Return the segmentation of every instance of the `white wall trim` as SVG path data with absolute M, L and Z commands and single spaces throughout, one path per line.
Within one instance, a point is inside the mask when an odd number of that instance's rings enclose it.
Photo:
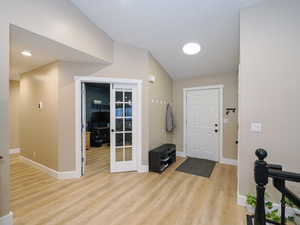
M 39 163 L 32 160 L 28 158 L 23 156 L 19 156 L 19 157 L 23 162 L 40 170 L 46 173 L 51 176 L 61 180 L 67 179 L 71 179 L 80 178 L 80 174 L 76 173 L 76 171 L 62 171 L 64 172 L 57 171 Z
M 176 154 L 176 156 L 181 157 L 187 158 L 185 157 L 187 157 L 185 153 L 186 152 L 181 152 L 177 151 Z
M 144 82 L 141 80 L 133 79 L 115 78 L 109 77 L 105 77 L 87 76 L 76 76 L 75 75 L 74 80 L 81 83 L 82 82 L 102 83 L 108 83 L 106 84 L 115 83 L 133 84 L 137 84 L 137 83 L 141 84 Z
M 75 171 L 67 171 L 61 172 L 57 171 L 57 179 L 61 180 L 72 179 L 77 179 L 81 177 L 81 176 L 80 172 L 79 174 Z
M 237 166 L 237 160 L 235 159 L 225 158 L 221 158 L 220 163 L 230 165 Z
M 20 148 L 12 148 L 14 149 L 9 149 L 9 154 L 18 154 L 22 151 L 21 150 Z
M 149 165 L 142 165 L 138 168 L 138 172 L 141 173 L 148 173 L 149 171 Z
M 25 163 L 38 169 L 46 173 L 51 176 L 56 177 L 57 177 L 57 171 L 56 171 L 53 169 L 49 168 L 46 166 L 32 160 L 28 158 L 23 156 L 19 156 L 20 160 Z
M 105 83 L 109 84 L 113 83 L 130 84 L 137 84 L 137 115 L 138 113 L 137 119 L 138 123 L 137 142 L 137 149 L 136 153 L 137 163 L 137 171 L 143 168 L 142 161 L 142 124 L 140 121 L 142 121 L 142 88 L 143 82 L 142 80 L 130 79 L 117 78 L 105 77 L 83 76 L 74 76 L 75 84 L 75 135 L 76 167 L 76 174 L 81 174 L 81 134 L 81 84 L 86 82 L 95 83 Z
M 0 217 L 0 225 L 13 225 L 13 214 L 11 211 L 10 213 L 4 216 Z
M 246 196 L 242 195 L 240 195 L 238 194 L 237 200 L 237 204 L 241 206 L 244 206 L 245 208 L 246 204 Z
M 223 116 L 224 118 L 223 111 L 223 99 L 224 85 L 213 85 L 209 86 L 204 86 L 188 88 L 184 88 L 183 91 L 183 125 L 184 123 L 183 130 L 183 149 L 184 155 L 188 156 L 187 155 L 186 142 L 186 103 L 187 92 L 189 91 L 196 90 L 218 89 L 220 90 L 220 103 L 219 101 L 220 106 L 220 110 L 219 114 L 220 120 L 220 125 L 219 129 L 220 133 L 219 140 L 219 162 L 222 160 L 223 156 Z

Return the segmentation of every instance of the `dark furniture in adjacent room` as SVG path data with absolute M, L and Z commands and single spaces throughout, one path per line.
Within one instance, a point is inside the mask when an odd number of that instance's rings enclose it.
M 110 125 L 109 127 L 110 119 L 110 112 L 94 112 L 91 117 L 91 121 L 89 125 L 89 128 L 91 132 L 91 146 L 94 147 L 99 147 L 103 144 L 108 143 L 110 143 Z
M 104 144 L 109 144 L 110 142 L 110 127 L 96 127 L 92 129 L 91 136 L 91 146 L 94 147 L 101 147 L 103 143 Z
M 149 152 L 149 170 L 153 172 L 156 172 L 161 173 L 173 163 L 176 161 L 176 145 L 172 144 L 166 144 L 159 146 L 160 147 L 154 149 Z

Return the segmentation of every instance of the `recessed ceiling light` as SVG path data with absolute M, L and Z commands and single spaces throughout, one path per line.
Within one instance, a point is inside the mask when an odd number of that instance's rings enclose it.
M 193 55 L 198 54 L 201 50 L 201 46 L 197 43 L 188 43 L 184 45 L 183 48 L 183 52 L 188 55 Z
M 21 54 L 25 56 L 29 56 L 28 57 L 32 56 L 32 53 L 29 51 L 22 51 Z

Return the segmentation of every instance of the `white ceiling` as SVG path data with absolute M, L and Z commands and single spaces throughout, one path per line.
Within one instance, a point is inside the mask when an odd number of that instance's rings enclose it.
M 114 39 L 120 41 L 126 42 L 145 49 L 149 50 L 152 54 L 174 78 L 181 78 L 205 75 L 233 72 L 238 70 L 239 56 L 239 11 L 241 6 L 257 0 L 108 0 L 70 0 L 86 15 L 96 24 Z M 201 43 L 202 49 L 199 55 L 191 56 L 183 55 L 182 46 L 186 43 L 191 41 Z
M 30 71 L 43 65 L 45 65 L 55 61 L 62 61 L 84 63 L 95 64 L 99 64 L 103 63 L 99 59 L 76 50 L 28 31 L 18 27 L 11 25 L 10 28 L 10 80 L 17 80 L 20 78 L 20 74 Z M 32 52 L 32 57 L 25 57 L 20 53 L 25 50 Z

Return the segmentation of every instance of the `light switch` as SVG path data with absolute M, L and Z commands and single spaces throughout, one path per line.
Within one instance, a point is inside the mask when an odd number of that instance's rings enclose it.
M 262 131 L 262 124 L 260 123 L 251 123 L 251 131 L 257 133 L 261 133 Z
M 43 102 L 39 102 L 38 107 L 38 109 L 42 109 L 43 107 Z

